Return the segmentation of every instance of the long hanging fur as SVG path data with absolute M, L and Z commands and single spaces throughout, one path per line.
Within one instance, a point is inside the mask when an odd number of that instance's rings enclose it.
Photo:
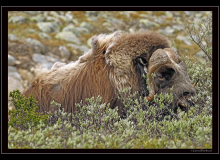
M 85 98 L 97 97 L 99 94 L 102 98 L 102 102 L 110 103 L 110 107 L 113 108 L 119 105 L 119 111 L 122 107 L 122 105 L 118 99 L 119 91 L 127 87 L 132 87 L 132 92 L 136 91 L 140 91 L 140 85 L 138 84 L 140 76 L 136 72 L 133 62 L 135 58 L 141 55 L 145 56 L 148 61 L 154 51 L 159 48 L 168 48 L 169 44 L 167 38 L 155 32 L 122 33 L 121 31 L 117 31 L 109 35 L 102 34 L 97 36 L 93 36 L 91 40 L 92 48 L 76 61 L 65 65 L 56 66 L 40 75 L 35 78 L 28 89 L 22 95 L 28 96 L 32 93 L 34 98 L 38 101 L 39 111 L 47 111 L 51 110 L 50 106 L 50 102 L 54 100 L 56 102 L 61 104 L 65 111 L 74 113 L 76 110 L 75 103 L 79 103 L 81 100 L 85 103 Z

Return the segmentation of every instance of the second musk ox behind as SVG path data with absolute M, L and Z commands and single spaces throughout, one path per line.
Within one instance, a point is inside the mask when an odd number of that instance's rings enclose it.
M 139 96 L 145 97 L 152 102 L 154 94 L 166 93 L 170 93 L 170 88 L 173 87 L 173 99 L 174 113 L 179 106 L 183 111 L 190 104 L 188 98 L 195 94 L 195 90 L 189 79 L 187 72 L 187 68 L 176 52 L 172 50 L 166 37 L 158 33 L 150 31 L 146 32 L 126 33 L 121 31 L 117 31 L 109 35 L 103 34 L 91 37 L 91 44 L 92 48 L 82 55 L 77 61 L 67 64 L 59 63 L 55 63 L 51 70 L 46 71 L 42 74 L 34 78 L 30 87 L 22 94 L 28 96 L 32 93 L 34 98 L 38 101 L 39 111 L 42 112 L 51 110 L 50 102 L 54 100 L 55 102 L 60 103 L 66 112 L 74 113 L 77 109 L 74 103 L 78 103 L 82 100 L 85 104 L 85 98 L 97 97 L 100 94 L 103 103 L 110 103 L 111 108 L 118 106 L 120 115 L 123 115 L 123 103 L 118 99 L 119 93 L 127 87 L 131 87 L 131 93 L 138 91 Z M 147 89 L 146 78 L 142 75 L 148 76 L 151 83 L 150 90 Z M 154 73 L 156 77 L 151 77 L 152 73 Z

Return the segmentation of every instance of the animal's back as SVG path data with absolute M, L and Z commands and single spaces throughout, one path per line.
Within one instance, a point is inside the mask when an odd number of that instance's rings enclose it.
M 98 61 L 91 60 L 91 61 L 80 62 L 79 60 L 73 63 L 68 64 L 58 68 L 54 68 L 39 75 L 32 81 L 31 86 L 22 94 L 28 97 L 32 93 L 35 100 L 38 101 L 39 111 L 42 112 L 51 110 L 50 102 L 54 100 L 55 102 L 60 103 L 62 107 L 64 107 L 65 111 L 70 112 L 76 112 L 75 104 L 81 101 L 85 102 L 85 98 L 97 97 L 100 94 L 103 98 L 102 102 L 110 102 L 114 101 L 115 96 L 108 77 L 109 73 L 109 70 L 105 70 L 104 67 L 105 64 L 104 59 L 100 58 L 100 60 Z M 105 84 L 105 86 L 101 85 Z

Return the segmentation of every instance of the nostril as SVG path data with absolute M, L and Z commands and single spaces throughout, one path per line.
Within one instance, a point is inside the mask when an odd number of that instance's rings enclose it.
M 183 92 L 182 96 L 186 98 L 188 98 L 195 95 L 195 92 L 191 91 L 192 92 Z
M 183 92 L 183 96 L 187 96 L 190 95 L 190 92 Z

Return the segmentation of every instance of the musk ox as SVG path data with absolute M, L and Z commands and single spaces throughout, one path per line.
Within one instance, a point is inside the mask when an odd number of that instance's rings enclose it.
M 82 100 L 85 104 L 85 98 L 97 97 L 99 94 L 102 98 L 102 102 L 109 103 L 111 108 L 118 106 L 119 108 L 119 114 L 123 115 L 123 103 L 118 99 L 119 91 L 121 91 L 127 87 L 131 87 L 131 93 L 138 91 L 139 95 L 145 97 L 150 101 L 152 100 L 154 94 L 165 93 L 169 93 L 172 86 L 173 90 L 172 92 L 174 96 L 173 104 L 175 105 L 175 111 L 177 107 L 184 109 L 189 103 L 188 97 L 189 97 L 195 94 L 195 90 L 189 79 L 187 72 L 187 68 L 176 52 L 171 49 L 168 39 L 162 35 L 153 31 L 130 33 L 126 33 L 121 31 L 117 31 L 109 35 L 103 34 L 91 37 L 91 44 L 92 48 L 85 53 L 76 61 L 68 64 L 60 63 L 55 63 L 51 70 L 49 70 L 38 76 L 34 79 L 30 87 L 22 94 L 28 96 L 32 93 L 34 98 L 38 101 L 39 109 L 41 112 L 51 110 L 50 106 L 50 102 L 54 100 L 55 102 L 60 103 L 66 112 L 74 113 L 76 110 L 75 103 L 78 103 Z M 151 83 L 150 90 L 147 89 L 146 78 L 144 78 L 143 74 L 148 76 Z M 156 76 L 152 77 L 153 72 Z

